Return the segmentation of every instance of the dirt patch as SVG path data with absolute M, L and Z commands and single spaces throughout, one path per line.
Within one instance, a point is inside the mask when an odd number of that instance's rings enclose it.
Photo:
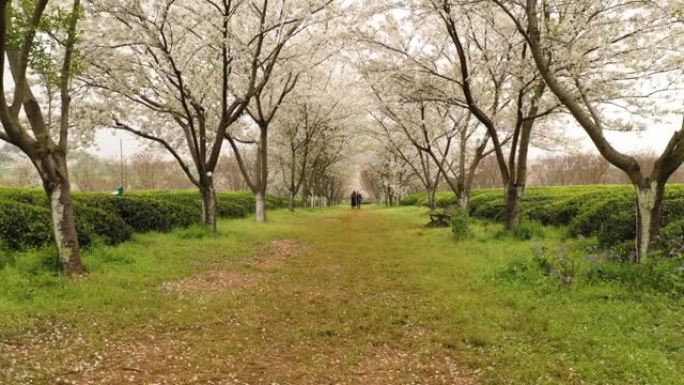
M 212 293 L 230 291 L 236 292 L 240 290 L 257 286 L 262 278 L 260 274 L 250 274 L 220 270 L 216 270 L 207 272 L 177 281 L 169 282 L 163 284 L 163 288 L 167 291 L 177 293 L 191 292 Z
M 325 222 L 330 223 L 340 223 L 342 222 L 342 218 L 338 217 L 324 217 L 321 219 Z
M 265 244 L 260 245 L 256 256 L 247 260 L 243 261 L 243 263 L 263 269 L 271 269 L 276 268 L 284 264 L 289 259 L 295 256 L 301 255 L 309 251 L 309 246 L 306 245 L 300 242 L 284 239 L 286 240 L 275 240 Z
M 358 383 L 371 384 L 411 384 L 418 383 L 464 385 L 472 385 L 476 382 L 461 372 L 458 364 L 448 355 L 440 357 L 426 352 L 414 352 L 410 353 L 387 346 L 370 348 L 366 353 L 364 359 L 358 364 Z
M 339 276 L 343 270 L 342 266 L 338 264 L 334 264 L 336 265 L 327 265 L 322 268 L 325 272 L 330 274 L 334 276 Z
M 236 292 L 258 286 L 265 276 L 261 273 L 229 271 L 227 267 L 231 264 L 221 263 L 213 265 L 213 269 L 187 278 L 162 284 L 162 288 L 170 293 L 186 293 L 191 292 L 204 293 Z M 308 251 L 308 247 L 302 243 L 291 240 L 277 240 L 259 245 L 256 256 L 248 259 L 240 260 L 239 263 L 267 270 L 276 268 L 282 265 L 290 258 Z
M 181 336 L 162 334 L 149 325 L 136 330 L 136 337 L 123 339 L 112 330 L 96 335 L 83 335 L 71 326 L 47 321 L 37 329 L 32 330 L 22 338 L 0 343 L 0 357 L 8 357 L 7 363 L 0 359 L 0 384 L 44 384 L 67 385 L 116 384 L 171 384 L 190 383 L 187 379 L 192 373 L 189 363 L 194 361 L 194 355 L 187 342 Z

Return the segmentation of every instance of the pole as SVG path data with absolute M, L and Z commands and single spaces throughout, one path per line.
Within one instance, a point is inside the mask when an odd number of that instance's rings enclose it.
M 120 138 L 120 158 L 121 178 L 121 185 L 123 188 L 124 184 L 124 166 L 123 149 L 122 138 Z

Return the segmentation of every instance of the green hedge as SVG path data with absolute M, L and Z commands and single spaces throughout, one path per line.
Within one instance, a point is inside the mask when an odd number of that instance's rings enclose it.
M 634 204 L 635 200 L 633 186 L 619 186 L 578 186 L 527 188 L 521 207 L 523 215 L 528 220 L 538 221 L 545 225 L 568 226 L 568 233 L 573 236 L 597 237 L 601 246 L 612 247 L 634 239 L 636 232 L 636 225 Z M 668 186 L 662 209 L 664 229 L 662 235 L 669 238 L 684 237 L 684 185 L 673 184 Z M 474 192 L 470 201 L 469 210 L 470 215 L 478 218 L 497 221 L 503 220 L 505 206 L 503 189 L 488 189 Z M 425 194 L 414 194 L 402 199 L 402 205 L 427 205 Z M 441 193 L 443 196 L 437 201 L 441 206 L 450 204 L 455 200 L 453 194 Z
M 126 221 L 115 213 L 81 204 L 77 202 L 75 205 L 76 227 L 80 245 L 84 247 L 89 247 L 98 240 L 100 240 L 109 245 L 115 245 L 123 242 L 127 240 L 132 236 L 133 230 L 126 222 Z M 48 231 L 52 231 L 50 227 Z
M 76 219 L 76 225 L 81 245 L 87 247 L 98 241 L 111 245 L 119 244 L 129 239 L 134 232 L 147 232 L 152 231 L 165 232 L 175 228 L 186 227 L 201 220 L 201 199 L 198 193 L 193 191 L 133 192 L 123 197 L 97 193 L 75 193 L 73 197 Z M 48 201 L 41 190 L 0 188 L 0 247 L 9 250 L 21 250 L 46 246 L 52 242 L 52 229 Z M 251 214 L 255 208 L 255 200 L 253 194 L 246 192 L 217 193 L 218 216 L 224 218 L 242 218 Z M 267 196 L 267 207 L 271 209 L 287 207 L 287 198 L 271 196 Z
M 27 246 L 42 246 L 50 242 L 52 238 L 51 233 L 50 213 L 48 209 L 41 207 L 32 205 L 18 201 L 2 200 L 0 203 L 0 241 L 3 247 L 12 250 L 17 250 L 25 248 Z
M 90 207 L 96 208 L 120 217 L 133 231 L 138 232 L 157 231 L 164 232 L 177 227 L 186 227 L 199 221 L 201 216 L 199 206 L 161 198 L 137 196 L 130 196 L 120 197 L 104 195 L 89 194 L 87 195 L 76 195 L 74 199 L 77 203 Z
M 426 193 L 415 193 L 402 198 L 399 205 L 406 206 L 428 206 L 428 197 Z M 454 194 L 450 192 L 437 192 L 435 196 L 435 203 L 436 207 L 441 208 L 445 208 L 448 206 L 455 205 L 457 201 Z

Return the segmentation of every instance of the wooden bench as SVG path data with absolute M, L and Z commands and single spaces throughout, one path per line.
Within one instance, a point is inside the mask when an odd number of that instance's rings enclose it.
M 449 213 L 431 213 L 430 216 L 431 224 L 432 226 L 447 227 L 451 225 L 451 221 L 452 215 Z

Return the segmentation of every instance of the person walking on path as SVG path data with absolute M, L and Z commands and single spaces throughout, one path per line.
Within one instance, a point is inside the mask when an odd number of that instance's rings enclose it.
M 351 203 L 352 209 L 355 209 L 357 205 L 357 200 L 358 196 L 356 191 L 353 191 L 351 195 Z
M 357 192 L 356 201 L 357 209 L 361 209 L 362 201 L 362 196 L 360 192 L 358 194 Z

